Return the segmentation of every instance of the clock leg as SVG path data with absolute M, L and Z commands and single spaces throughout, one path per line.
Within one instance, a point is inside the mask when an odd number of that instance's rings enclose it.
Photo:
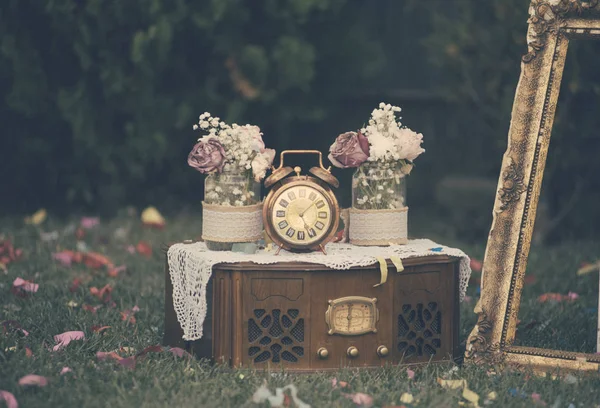
M 321 251 L 324 255 L 328 255 L 327 254 L 323 245 L 321 244 L 319 244 L 319 247 Z
M 278 248 L 275 254 L 275 256 L 279 255 L 280 252 L 282 248 L 281 246 L 278 246 Z

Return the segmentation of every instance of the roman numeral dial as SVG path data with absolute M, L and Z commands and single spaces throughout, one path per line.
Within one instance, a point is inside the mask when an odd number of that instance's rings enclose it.
M 310 247 L 316 245 L 328 235 L 333 225 L 333 217 L 336 212 L 335 204 L 318 188 L 313 187 L 309 184 L 293 184 L 288 187 L 284 186 L 273 197 L 273 203 L 269 216 L 273 231 L 281 241 L 293 247 Z

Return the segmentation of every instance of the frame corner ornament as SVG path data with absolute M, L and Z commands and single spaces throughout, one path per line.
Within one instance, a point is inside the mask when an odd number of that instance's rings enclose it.
M 528 63 L 534 60 L 539 52 L 546 46 L 548 33 L 561 34 L 566 25 L 566 19 L 569 14 L 574 13 L 580 15 L 587 11 L 595 9 L 600 2 L 600 0 L 532 0 L 530 8 L 530 16 L 528 20 L 529 28 L 527 40 L 528 52 L 522 58 L 523 63 Z
M 477 364 L 481 362 L 485 362 L 492 365 L 497 365 L 502 363 L 504 359 L 504 356 L 500 349 L 500 343 L 492 343 L 489 339 L 492 326 L 485 311 L 480 311 L 477 323 L 471 332 L 467 340 L 465 358 L 471 363 Z

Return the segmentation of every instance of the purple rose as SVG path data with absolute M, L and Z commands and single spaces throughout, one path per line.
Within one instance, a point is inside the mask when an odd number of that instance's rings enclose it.
M 360 132 L 347 132 L 339 135 L 334 143 L 330 148 L 330 153 L 328 158 L 334 166 L 341 168 L 359 167 L 363 163 L 369 158 L 369 151 L 370 151 L 368 139 Z
M 188 164 L 201 173 L 210 173 L 214 171 L 221 172 L 225 164 L 225 150 L 219 141 L 215 138 L 210 138 L 206 140 L 204 138 L 194 146 L 188 157 Z

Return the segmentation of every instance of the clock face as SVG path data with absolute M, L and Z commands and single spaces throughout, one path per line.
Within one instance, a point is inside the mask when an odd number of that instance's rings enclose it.
M 324 194 L 318 188 L 305 184 L 294 184 L 280 188 L 273 198 L 273 204 L 270 216 L 273 231 L 281 241 L 296 247 L 309 247 L 320 242 L 328 235 L 333 221 L 334 213 L 332 204 Z

